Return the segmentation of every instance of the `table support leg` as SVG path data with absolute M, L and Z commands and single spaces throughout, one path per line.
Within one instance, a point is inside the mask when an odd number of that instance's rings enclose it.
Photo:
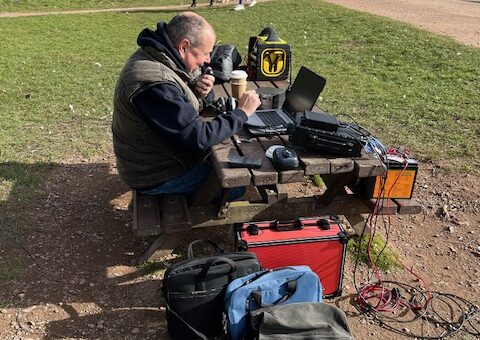
M 149 248 L 136 262 L 136 264 L 140 264 L 147 261 L 158 261 L 163 257 L 171 254 L 180 241 L 185 237 L 186 233 L 184 232 L 180 232 L 176 233 L 163 233 L 156 239 L 154 241 Z
M 341 193 L 345 193 L 345 188 L 354 178 L 353 172 L 348 172 L 350 173 L 346 173 L 339 175 L 334 176 L 328 175 L 322 176 L 323 181 L 327 187 L 327 189 L 324 194 L 320 197 L 320 201 L 324 206 L 328 206 L 332 202 L 335 197 Z
M 364 235 L 369 235 L 370 230 L 369 230 L 368 226 L 365 226 L 366 222 L 364 218 L 359 214 L 354 214 L 356 215 L 345 215 L 345 217 L 350 224 L 353 229 L 354 229 L 357 236 L 361 236 L 363 232 Z

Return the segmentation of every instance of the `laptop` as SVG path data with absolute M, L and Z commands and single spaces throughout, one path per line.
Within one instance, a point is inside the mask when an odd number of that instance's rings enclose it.
M 326 84 L 326 79 L 305 67 L 302 66 L 299 71 L 295 80 L 288 90 L 282 108 L 276 109 L 258 110 L 247 119 L 246 126 L 250 133 L 255 136 L 261 136 L 285 133 L 289 125 L 295 124 L 294 117 L 295 112 L 302 112 L 306 110 L 312 110 L 319 96 Z

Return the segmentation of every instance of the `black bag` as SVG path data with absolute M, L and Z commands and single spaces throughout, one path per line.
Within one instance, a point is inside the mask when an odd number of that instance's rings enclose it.
M 234 45 L 215 45 L 211 54 L 211 61 L 210 65 L 213 70 L 213 74 L 216 80 L 216 83 L 221 83 L 229 81 L 232 72 L 241 62 L 241 56 L 237 49 Z
M 211 241 L 197 240 L 188 245 L 187 260 L 173 264 L 165 271 L 162 290 L 166 302 L 168 330 L 172 339 L 192 339 L 203 338 L 222 334 L 223 305 L 226 286 L 234 279 L 260 270 L 261 268 L 255 254 L 247 252 L 224 253 L 220 247 Z M 217 254 L 210 256 L 195 258 L 193 252 L 193 245 L 200 242 L 208 242 Z
M 319 302 L 315 303 L 301 303 L 283 304 L 266 307 L 255 311 L 251 313 L 251 320 L 252 328 L 257 331 L 255 339 L 262 340 L 303 339 L 311 340 L 315 339 L 344 340 L 353 340 L 345 313 L 340 309 L 333 305 Z

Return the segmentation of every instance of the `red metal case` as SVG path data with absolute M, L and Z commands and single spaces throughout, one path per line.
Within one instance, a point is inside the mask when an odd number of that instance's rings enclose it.
M 308 265 L 319 277 L 323 287 L 323 294 L 327 297 L 337 296 L 341 295 L 344 264 L 348 237 L 337 216 L 325 216 L 321 217 L 301 218 L 291 221 L 275 221 L 253 222 L 236 225 L 236 244 L 239 251 L 248 251 L 256 254 L 261 265 L 266 268 L 274 268 L 295 265 Z

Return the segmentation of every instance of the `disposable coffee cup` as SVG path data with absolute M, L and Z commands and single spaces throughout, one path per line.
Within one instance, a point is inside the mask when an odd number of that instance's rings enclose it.
M 246 72 L 242 70 L 234 70 L 231 74 L 230 85 L 231 83 L 232 93 L 233 97 L 235 97 L 238 101 L 246 91 L 247 83 L 247 78 L 248 76 Z

